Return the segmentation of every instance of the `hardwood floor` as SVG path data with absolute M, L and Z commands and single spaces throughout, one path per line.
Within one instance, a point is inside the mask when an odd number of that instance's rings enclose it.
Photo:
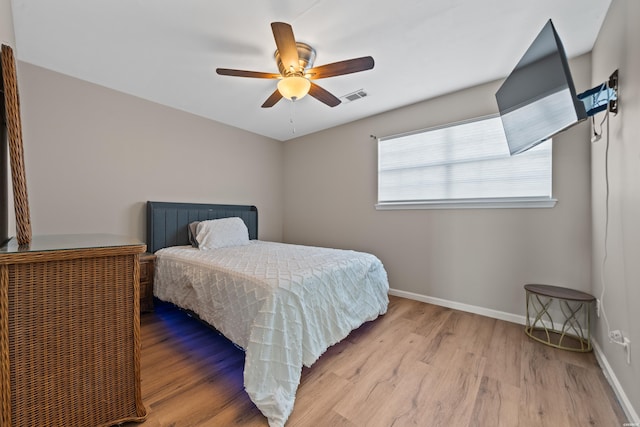
M 555 349 L 532 341 L 523 333 L 523 326 L 402 298 L 391 297 L 388 314 L 362 326 L 343 341 L 329 349 L 310 369 L 304 368 L 293 412 L 286 427 L 354 426 L 478 426 L 622 426 L 626 419 L 592 353 L 584 354 Z M 243 374 L 244 353 L 214 331 L 169 305 L 157 304 L 155 312 L 142 315 L 142 392 L 149 416 L 143 427 L 238 426 L 268 426 L 267 421 L 251 402 L 243 389 Z

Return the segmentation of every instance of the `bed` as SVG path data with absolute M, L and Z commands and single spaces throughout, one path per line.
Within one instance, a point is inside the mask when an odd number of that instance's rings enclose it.
M 332 345 L 342 340 L 354 329 L 386 312 L 388 304 L 388 279 L 383 265 L 374 255 L 355 251 L 258 241 L 258 214 L 255 206 L 147 202 L 148 250 L 156 254 L 154 296 L 192 312 L 245 350 L 244 387 L 250 398 L 267 418 L 271 427 L 283 426 L 292 411 L 303 366 L 309 367 Z

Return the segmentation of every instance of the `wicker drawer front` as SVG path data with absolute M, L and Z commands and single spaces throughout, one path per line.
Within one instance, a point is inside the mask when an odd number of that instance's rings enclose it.
M 139 336 L 134 327 L 135 276 L 138 264 L 136 255 L 124 255 L 8 265 L 9 360 L 10 364 L 11 427 L 54 426 L 92 426 L 111 425 L 121 420 L 130 420 L 143 417 L 146 412 L 139 399 L 139 371 L 134 367 Z
M 155 260 L 155 256 L 151 254 L 145 254 L 140 257 L 140 312 L 149 312 L 154 310 L 153 302 L 153 284 Z
M 153 311 L 154 308 L 153 303 L 153 284 L 149 282 L 140 284 L 140 312 L 146 312 Z
M 153 264 L 145 261 L 141 260 L 140 265 L 140 281 L 141 283 L 149 281 L 151 277 Z

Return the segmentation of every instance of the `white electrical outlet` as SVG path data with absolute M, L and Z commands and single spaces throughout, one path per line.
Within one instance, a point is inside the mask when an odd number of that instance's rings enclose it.
M 629 338 L 625 337 L 620 330 L 609 331 L 610 342 L 617 344 L 623 347 L 626 354 L 627 364 L 631 364 L 631 360 L 630 345 L 631 342 Z
M 612 342 L 623 345 L 624 343 L 624 338 L 622 332 L 619 330 L 614 330 L 609 332 L 609 337 Z
M 600 299 L 596 299 L 596 314 L 598 318 L 600 317 L 601 305 Z

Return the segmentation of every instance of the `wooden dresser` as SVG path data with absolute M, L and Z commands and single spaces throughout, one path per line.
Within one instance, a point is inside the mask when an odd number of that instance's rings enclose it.
M 142 402 L 140 386 L 139 258 L 146 248 L 144 244 L 126 237 L 109 235 L 64 235 L 60 236 L 34 236 L 28 248 L 18 247 L 15 238 L 0 248 L 0 423 L 1 427 L 62 426 L 106 426 L 126 421 L 144 421 L 147 412 Z

